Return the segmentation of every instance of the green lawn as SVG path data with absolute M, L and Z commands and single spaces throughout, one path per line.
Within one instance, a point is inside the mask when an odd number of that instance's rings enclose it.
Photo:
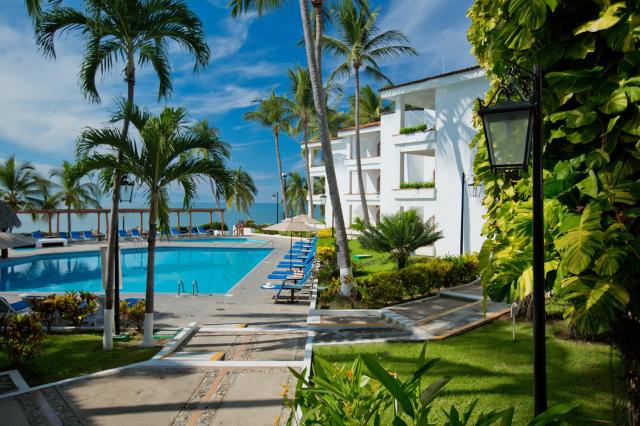
M 81 334 L 52 334 L 45 337 L 40 355 L 35 359 L 33 371 L 21 371 L 29 385 L 33 386 L 78 376 L 150 359 L 159 351 L 160 347 L 152 348 L 139 348 L 140 339 L 135 339 L 129 342 L 120 342 L 114 343 L 114 349 L 110 352 L 102 351 L 102 335 L 95 333 Z M 0 371 L 11 369 L 5 353 L 0 350 Z
M 363 249 L 358 240 L 349 240 L 349 246 L 351 254 L 351 259 L 356 271 L 360 275 L 365 275 L 381 271 L 395 269 L 397 264 L 393 260 L 388 260 L 389 256 L 388 253 L 375 252 L 375 251 Z M 320 237 L 317 244 L 319 247 L 326 246 L 331 246 L 335 244 L 334 239 L 330 237 Z M 353 257 L 360 254 L 368 254 L 372 256 L 371 258 L 357 260 Z
M 533 412 L 532 395 L 532 359 L 531 328 L 530 324 L 517 324 L 516 342 L 512 341 L 511 323 L 507 321 L 497 321 L 468 333 L 439 342 L 427 343 L 428 358 L 441 358 L 428 375 L 427 383 L 436 378 L 447 375 L 452 377 L 443 394 L 436 403 L 432 412 L 436 421 L 443 420 L 441 407 L 448 407 L 454 402 L 458 408 L 464 407 L 477 398 L 479 402 L 475 413 L 514 406 L 516 410 L 514 425 L 526 424 Z M 575 417 L 575 424 L 592 424 L 588 419 L 611 420 L 611 402 L 609 364 L 609 346 L 563 340 L 553 335 L 553 330 L 560 329 L 559 325 L 548 325 L 547 334 L 548 388 L 550 405 L 563 402 L 578 401 L 583 403 L 579 415 Z M 314 353 L 336 363 L 350 363 L 357 353 L 377 353 L 385 367 L 405 378 L 416 369 L 414 364 L 423 344 L 405 343 L 391 344 L 372 344 L 317 347 Z

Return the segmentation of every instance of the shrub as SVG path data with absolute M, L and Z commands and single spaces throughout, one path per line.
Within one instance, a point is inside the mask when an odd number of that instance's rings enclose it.
M 424 267 L 424 265 L 411 265 L 398 271 L 406 297 L 413 297 L 429 293 L 431 289 L 431 281 L 428 277 Z
M 0 344 L 6 353 L 10 363 L 15 367 L 21 367 L 28 363 L 41 349 L 41 345 L 44 335 L 39 315 L 36 313 L 25 315 L 16 315 L 9 319 L 5 330 L 3 334 L 0 338 Z
M 129 307 L 128 303 L 124 300 L 120 300 L 119 304 L 119 308 L 120 324 L 122 328 L 124 328 L 128 327 L 129 323 Z
M 201 225 L 202 228 L 206 230 L 212 230 L 210 229 L 216 230 L 220 230 L 221 228 L 221 223 L 219 222 L 215 222 L 211 223 L 207 222 L 207 223 Z M 226 231 L 229 229 L 226 223 L 224 225 L 224 230 Z
M 317 248 L 316 255 L 317 258 L 320 262 L 322 264 L 336 263 L 336 252 L 335 247 L 331 246 L 323 246 Z
M 54 323 L 60 316 L 60 297 L 54 294 L 43 298 L 33 298 L 28 301 L 31 310 L 39 314 L 40 318 L 45 325 L 48 333 L 50 332 Z
M 318 231 L 317 234 L 318 238 L 328 238 L 332 236 L 332 228 L 326 228 Z
M 329 263 L 321 265 L 318 269 L 317 274 L 318 282 L 323 285 L 325 285 L 333 279 L 339 276 L 339 270 L 336 263 Z
M 88 292 L 73 292 L 67 292 L 62 296 L 60 296 L 60 308 L 61 316 L 72 323 L 76 330 L 79 329 L 84 320 L 95 312 L 97 308 L 96 296 Z
M 426 181 L 422 182 L 409 182 L 401 183 L 400 186 L 401 189 L 412 189 L 431 188 L 435 188 L 435 182 L 431 181 Z
M 145 311 L 145 300 L 138 300 L 135 304 L 128 309 L 128 319 L 136 329 L 139 333 L 143 331 Z
M 358 286 L 361 292 L 362 300 L 368 307 L 372 308 L 403 300 L 403 285 L 398 271 L 383 271 L 368 276 L 358 280 Z
M 426 124 L 423 124 L 413 127 L 403 128 L 400 130 L 400 134 L 412 134 L 418 132 L 423 132 L 427 130 L 428 128 Z

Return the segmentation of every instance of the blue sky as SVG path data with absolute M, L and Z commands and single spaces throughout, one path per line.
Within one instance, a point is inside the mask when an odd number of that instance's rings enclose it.
M 228 0 L 190 0 L 189 4 L 203 21 L 212 56 L 209 66 L 201 73 L 193 75 L 191 57 L 178 51 L 171 52 L 175 90 L 168 101 L 157 102 L 157 81 L 149 68 L 137 71 L 136 103 L 157 111 L 164 105 L 185 106 L 193 119 L 207 118 L 211 124 L 220 129 L 222 138 L 232 145 L 232 166 L 241 166 L 252 175 L 259 189 L 257 201 L 268 202 L 278 185 L 273 139 L 270 131 L 244 121 L 241 115 L 253 107 L 252 102 L 275 90 L 284 94 L 288 89 L 287 68 L 306 63 L 303 47 L 296 46 L 302 34 L 297 1 L 273 15 L 259 18 L 253 15 L 236 20 L 230 18 L 225 6 Z M 102 127 L 113 109 L 113 99 L 124 94 L 126 89 L 118 65 L 100 83 L 101 104 L 90 104 L 83 96 L 77 82 L 78 71 L 82 56 L 82 47 L 74 33 L 57 40 L 56 45 L 58 55 L 55 61 L 43 58 L 37 51 L 30 22 L 24 10 L 23 0 L 4 0 L 0 17 L 0 142 L 0 159 L 15 153 L 18 159 L 32 161 L 45 173 L 65 160 L 73 160 L 75 138 L 84 127 Z M 469 23 L 466 12 L 473 0 L 372 0 L 380 9 L 379 25 L 382 30 L 393 29 L 404 31 L 421 56 L 404 58 L 382 67 L 395 84 L 476 64 L 465 36 Z M 280 143 L 285 171 L 300 171 L 303 165 L 297 140 L 285 136 Z M 202 185 L 200 201 L 208 201 L 207 185 Z M 326 73 L 337 61 L 327 57 L 324 64 Z M 347 95 L 352 93 L 351 81 L 345 81 L 344 88 Z

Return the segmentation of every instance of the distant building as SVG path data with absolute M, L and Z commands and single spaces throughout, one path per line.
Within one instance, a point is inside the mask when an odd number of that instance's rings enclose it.
M 472 181 L 474 152 L 469 145 L 476 132 L 472 124 L 472 114 L 475 98 L 484 96 L 490 85 L 480 67 L 472 67 L 382 89 L 381 94 L 384 99 L 394 102 L 396 111 L 382 115 L 380 122 L 362 124 L 361 129 L 361 151 L 363 176 L 370 220 L 376 223 L 382 215 L 389 215 L 403 210 L 414 209 L 425 220 L 435 220 L 445 237 L 432 247 L 422 249 L 422 253 L 435 255 L 456 254 L 460 252 L 462 231 L 462 248 L 464 252 L 480 250 L 482 242 L 481 231 L 484 211 L 480 198 L 468 184 Z M 340 130 L 337 138 L 332 139 L 332 147 L 344 218 L 348 226 L 362 214 L 356 170 L 355 147 L 355 132 L 353 128 Z M 309 143 L 309 152 L 312 178 L 321 188 L 325 175 L 320 142 Z M 328 196 L 326 206 L 326 221 L 329 226 L 333 210 Z M 426 126 L 426 130 L 420 130 L 407 134 L 400 130 Z M 320 194 L 314 194 L 314 205 L 321 204 Z M 408 184 L 420 184 L 423 188 L 402 188 Z M 461 181 L 464 172 L 467 182 Z

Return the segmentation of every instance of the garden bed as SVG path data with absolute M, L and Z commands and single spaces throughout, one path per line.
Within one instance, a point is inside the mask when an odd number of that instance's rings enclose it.
M 104 351 L 102 347 L 102 335 L 98 333 L 77 333 L 61 334 L 47 334 L 43 340 L 41 353 L 34 358 L 31 367 L 20 369 L 21 373 L 30 386 L 35 386 L 74 377 L 148 360 L 159 351 L 160 347 L 148 348 L 139 348 L 140 338 L 134 337 L 130 342 L 114 342 L 114 347 L 112 351 Z M 12 369 L 5 352 L 0 351 L 0 371 Z

